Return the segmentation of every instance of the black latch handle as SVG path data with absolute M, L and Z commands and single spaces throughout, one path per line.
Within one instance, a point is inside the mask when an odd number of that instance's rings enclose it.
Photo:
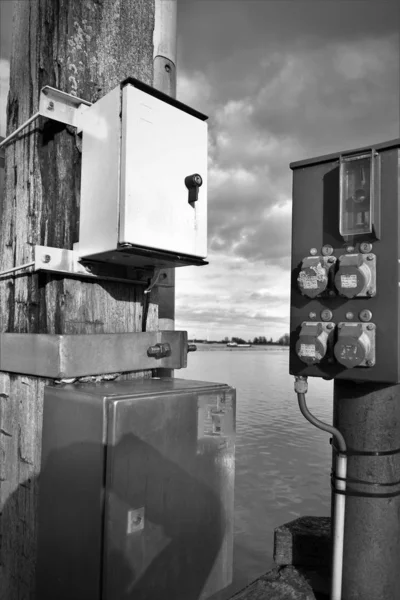
M 193 203 L 198 200 L 198 193 L 199 187 L 203 184 L 203 180 L 201 176 L 197 174 L 190 175 L 185 178 L 185 184 L 189 191 L 189 195 L 188 202 Z

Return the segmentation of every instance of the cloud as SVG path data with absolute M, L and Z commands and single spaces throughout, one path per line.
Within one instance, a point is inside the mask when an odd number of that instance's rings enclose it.
M 299 51 L 323 48 L 331 43 L 349 42 L 354 43 L 371 38 L 383 38 L 398 32 L 398 4 L 394 1 L 372 2 L 368 0 L 319 0 L 264 1 L 250 0 L 237 1 L 219 0 L 187 0 L 178 3 L 178 69 L 207 70 L 209 74 L 219 72 L 220 76 L 218 88 L 224 94 L 229 89 L 231 98 L 237 93 L 240 97 L 245 94 L 244 87 L 251 88 L 254 77 L 253 69 L 262 55 L 267 56 L 274 52 L 295 54 Z
M 260 335 L 277 338 L 288 330 L 290 275 L 289 271 L 273 264 L 267 270 L 263 264 L 250 262 L 246 259 L 229 254 L 210 252 L 209 265 L 205 267 L 189 267 L 176 270 L 176 311 L 177 317 L 176 328 L 189 329 L 189 335 L 222 339 L 226 336 L 237 335 L 247 340 Z
M 207 79 L 205 74 L 200 71 L 191 72 L 190 75 L 187 73 L 178 71 L 177 86 L 177 98 L 187 104 L 196 108 L 201 111 L 206 105 L 209 110 L 213 98 L 213 94 L 210 82 Z
M 320 33 L 313 35 L 303 30 L 285 45 L 279 41 L 262 46 L 256 25 L 250 47 L 243 47 L 242 39 L 226 53 L 228 32 L 222 30 L 222 40 L 214 41 L 214 61 L 207 62 L 208 47 L 204 49 L 202 65 L 197 56 L 192 59 L 197 69 L 193 75 L 187 68 L 178 73 L 180 98 L 209 114 L 209 246 L 213 264 L 191 275 L 179 272 L 179 278 L 188 285 L 189 293 L 180 284 L 177 288 L 177 319 L 194 332 L 210 330 L 226 335 L 239 335 L 247 339 L 253 335 L 279 336 L 287 331 L 290 281 L 289 277 L 292 175 L 288 163 L 300 159 L 357 147 L 396 137 L 399 131 L 399 37 L 391 31 L 390 23 L 378 19 L 376 31 L 382 30 L 382 35 L 362 35 L 362 27 L 356 26 L 354 35 L 350 35 L 350 27 L 345 24 L 348 35 L 337 28 L 324 38 Z M 235 36 L 235 15 L 243 14 L 243 6 L 229 3 L 234 13 L 229 18 L 229 35 Z M 222 5 L 212 9 L 216 21 L 212 19 L 211 30 L 222 16 Z M 370 11 L 367 30 L 374 30 Z M 278 279 L 280 287 L 279 293 L 272 291 Z
M 320 48 L 281 56 L 281 71 L 271 77 L 266 66 L 264 82 L 253 101 L 252 126 L 265 135 L 292 136 L 311 154 L 335 151 L 393 138 L 398 135 L 399 125 L 399 40 L 398 33 L 381 39 L 373 38 L 344 43 L 332 42 Z
M 199 99 L 210 106 L 209 231 L 210 248 L 215 252 L 232 253 L 248 260 L 288 266 L 290 247 L 291 172 L 288 164 L 294 160 L 364 145 L 396 137 L 398 130 L 399 69 L 398 60 L 398 36 L 392 35 L 384 39 L 357 39 L 351 42 L 332 42 L 317 49 L 304 49 L 295 53 L 288 52 L 272 53 L 266 58 L 261 56 L 251 72 L 258 75 L 258 88 L 250 95 L 224 101 L 219 98 L 221 91 L 216 81 L 200 72 L 193 81 L 188 73 L 183 74 L 184 85 L 180 88 L 185 101 Z

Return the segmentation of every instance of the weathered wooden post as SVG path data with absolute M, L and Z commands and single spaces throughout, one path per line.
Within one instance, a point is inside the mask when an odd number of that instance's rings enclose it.
M 153 32 L 170 27 L 174 36 L 174 9 L 165 23 L 157 21 L 165 14 L 156 0 L 140 0 L 136 2 L 113 0 L 75 2 L 71 0 L 33 0 L 15 3 L 7 134 L 14 130 L 37 111 L 40 88 L 48 85 L 93 102 L 107 93 L 126 77 L 131 76 L 151 85 L 156 72 L 155 85 L 174 94 L 174 84 L 166 90 L 166 82 L 175 81 L 175 67 L 169 56 L 164 57 L 159 47 L 155 57 Z M 35 244 L 71 249 L 78 236 L 80 171 L 80 140 L 74 128 L 49 121 L 37 120 L 5 149 L 5 192 L 0 211 L 0 272 L 29 261 Z M 1 511 L 0 588 L 2 599 L 34 598 L 37 486 L 40 464 L 43 390 L 49 380 L 0 372 L 0 503 Z M 133 332 L 158 329 L 158 303 L 156 290 L 152 293 L 145 323 L 143 323 L 144 287 L 109 281 L 93 282 L 52 275 L 23 273 L 0 278 L 0 332 L 64 334 Z M 147 377 L 150 372 L 127 373 L 126 378 Z

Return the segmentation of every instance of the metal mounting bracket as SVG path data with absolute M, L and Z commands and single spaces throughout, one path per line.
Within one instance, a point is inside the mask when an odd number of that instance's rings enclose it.
M 34 271 L 47 271 L 71 277 L 87 278 L 94 280 L 103 280 L 118 281 L 129 284 L 149 286 L 149 281 L 153 276 L 153 270 L 137 269 L 130 267 L 125 267 L 119 268 L 118 264 L 112 266 L 107 264 L 84 261 L 83 263 L 77 251 L 37 245 L 34 248 Z M 169 277 L 167 269 L 162 269 L 159 273 L 157 281 L 154 285 L 165 287 L 170 285 Z M 124 274 L 129 273 L 135 274 L 135 278 Z M 118 276 L 117 272 L 123 272 L 124 276 Z M 110 275 L 110 267 L 114 272 Z
M 0 371 L 10 372 L 48 378 L 62 379 L 163 368 L 178 369 L 187 367 L 187 354 L 189 350 L 186 331 L 156 331 L 154 332 L 139 332 L 116 334 L 94 334 L 60 335 L 5 333 L 0 334 Z M 168 348 L 168 352 L 158 352 L 154 349 L 159 347 L 163 349 Z
M 92 105 L 92 103 L 67 93 L 58 90 L 49 86 L 44 86 L 41 91 L 39 102 L 39 113 L 43 116 L 77 128 L 79 133 L 81 129 L 80 125 L 82 116 L 85 110 Z

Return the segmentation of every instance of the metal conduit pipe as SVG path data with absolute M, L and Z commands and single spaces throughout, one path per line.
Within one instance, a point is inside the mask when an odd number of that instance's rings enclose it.
M 336 462 L 335 496 L 333 534 L 332 576 L 331 587 L 331 600 L 341 600 L 342 590 L 343 560 L 344 534 L 345 510 L 345 495 L 337 492 L 344 492 L 346 488 L 347 464 L 347 457 L 346 453 L 347 449 L 345 439 L 338 429 L 317 419 L 307 408 L 305 395 L 308 389 L 307 378 L 299 376 L 295 378 L 295 391 L 297 394 L 300 411 L 309 422 L 316 427 L 331 434 L 334 438 L 336 442 L 338 450 Z

